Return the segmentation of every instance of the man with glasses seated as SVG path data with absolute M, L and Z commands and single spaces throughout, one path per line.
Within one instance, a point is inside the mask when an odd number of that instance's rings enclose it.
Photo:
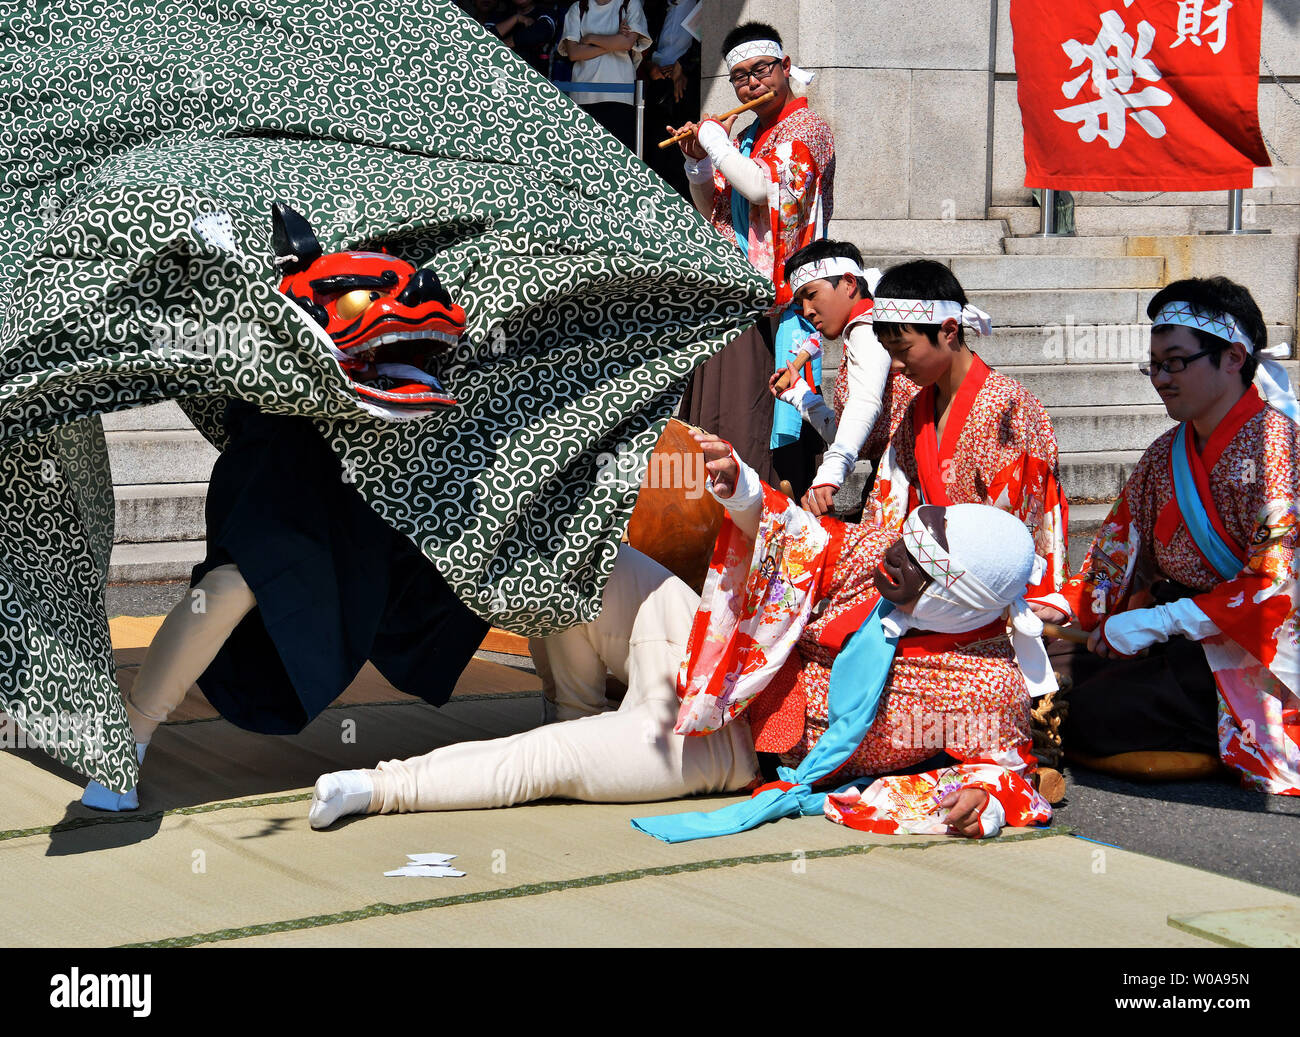
M 1075 681 L 1062 734 L 1067 749 L 1097 757 L 1151 750 L 1215 754 L 1239 772 L 1244 785 L 1277 794 L 1300 795 L 1300 649 L 1297 632 L 1298 493 L 1297 403 L 1285 372 L 1275 357 L 1286 349 L 1266 350 L 1266 330 L 1260 310 L 1247 290 L 1223 277 L 1177 281 L 1156 294 L 1147 309 L 1153 322 L 1150 363 L 1141 365 L 1177 426 L 1148 447 L 1094 540 L 1081 571 L 1061 588 L 1075 622 L 1091 633 L 1087 648 L 1054 644 L 1054 663 Z
M 770 486 L 787 479 L 797 500 L 810 486 L 822 440 L 791 404 L 770 397 L 767 384 L 774 371 L 784 371 L 810 341 L 818 341 L 817 331 L 791 307 L 792 292 L 784 277 L 785 260 L 810 242 L 823 238 L 831 215 L 835 144 L 829 126 L 792 92 L 791 81 L 810 83 L 812 76 L 791 63 L 774 28 L 762 23 L 746 23 L 726 35 L 723 51 L 736 97 L 743 105 L 770 92 L 775 96 L 753 109 L 756 118 L 733 140 L 730 135 L 736 116 L 723 123 L 711 118 L 670 131 L 692 131 L 682 144 L 693 201 L 721 235 L 735 243 L 762 274 L 772 279 L 776 294 L 772 320 L 762 320 L 696 371 L 682 402 L 680 417 L 731 442 Z M 820 356 L 814 360 L 814 389 L 820 386 Z

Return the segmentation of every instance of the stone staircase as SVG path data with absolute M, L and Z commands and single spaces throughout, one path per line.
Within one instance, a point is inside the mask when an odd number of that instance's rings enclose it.
M 109 583 L 187 579 L 192 567 L 205 556 L 204 507 L 208 480 L 217 452 L 192 425 L 173 401 L 103 416 L 116 497 L 116 532 L 109 573 Z
M 1176 276 L 1166 255 L 1149 255 L 1152 239 L 1171 250 L 1181 249 L 1179 236 L 1222 225 L 1223 205 L 1178 206 L 1155 212 L 1146 206 L 1100 205 L 1075 210 L 1079 237 L 1048 239 L 1014 236 L 1033 232 L 1038 226 L 1037 208 L 993 208 L 987 220 L 946 221 L 898 220 L 833 222 L 830 235 L 856 241 L 870 264 L 881 268 L 924 255 L 949 265 L 974 303 L 992 315 L 995 333 L 977 347 L 988 363 L 1026 385 L 1048 408 L 1058 434 L 1063 485 L 1071 501 L 1071 557 L 1077 566 L 1096 528 L 1145 447 L 1171 425 L 1151 385 L 1134 367 L 1147 355 L 1150 334 L 1144 307 L 1158 288 Z M 108 416 L 104 420 L 117 495 L 117 533 L 110 582 L 183 579 L 204 553 L 203 507 L 208 476 L 216 454 L 173 402 Z M 1287 232 L 1300 217 L 1300 206 L 1260 206 L 1259 223 Z M 1294 341 L 1294 305 L 1269 325 L 1269 342 Z M 823 379 L 831 385 L 839 359 L 838 343 L 831 343 Z M 1141 227 L 1146 237 L 1134 238 L 1133 227 Z
M 1078 204 L 1075 210 L 1075 227 L 1078 241 L 1091 241 L 1104 237 L 1120 240 L 1140 234 L 1146 236 L 1184 236 L 1224 228 L 1227 216 L 1226 192 L 1220 192 L 1213 202 L 1202 204 L 1086 204 Z M 1248 212 L 1247 225 L 1293 234 L 1300 225 L 1300 204 L 1268 204 L 1256 206 Z M 1005 220 L 1010 235 L 1024 235 L 1036 233 L 1040 226 L 1040 212 L 1036 206 L 994 206 L 989 209 L 989 218 Z M 1084 195 L 1079 200 L 1096 200 L 1094 196 Z

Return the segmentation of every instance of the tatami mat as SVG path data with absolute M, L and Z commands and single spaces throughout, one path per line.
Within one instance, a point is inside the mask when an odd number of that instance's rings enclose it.
M 1281 948 L 1300 949 L 1300 905 L 1287 905 L 1279 907 L 1258 907 L 1211 911 L 1170 917 L 1169 924 L 1176 928 L 1230 947 Z
M 1207 947 L 1207 941 L 1166 925 L 1166 917 L 1188 903 L 1280 904 L 1295 898 L 1134 854 L 1111 850 L 1106 874 L 1093 873 L 1092 844 L 1068 836 L 977 844 L 953 841 L 905 849 L 899 844 L 878 845 L 865 854 L 714 867 L 591 885 L 578 884 L 534 894 L 526 887 L 513 898 L 441 906 L 229 941 L 228 946 L 468 946 L 486 944 L 525 946 L 705 946 L 744 947 L 779 945 L 886 947 L 929 946 L 1078 946 Z
M 152 740 L 140 794 L 142 812 L 160 811 L 243 797 L 276 795 L 309 789 L 323 771 L 372 766 L 381 759 L 404 758 L 455 741 L 496 737 L 534 727 L 541 719 L 540 683 L 533 674 L 474 659 L 459 682 L 453 699 L 441 711 L 395 690 L 368 664 L 348 691 L 300 734 L 288 738 L 247 733 L 221 719 L 196 688 Z M 79 797 L 86 780 L 36 749 L 0 751 L 0 783 L 19 792 L 0 805 L 0 841 L 11 830 L 105 819 L 105 814 L 80 806 Z M 126 689 L 134 678 L 133 652 L 118 652 L 118 682 Z
M 1008 832 L 989 842 L 866 835 L 811 817 L 768 825 L 750 833 L 671 846 L 633 831 L 630 817 L 721 805 L 734 797 L 706 797 L 685 804 L 603 805 L 550 802 L 509 809 L 354 818 L 321 833 L 307 824 L 309 790 L 319 773 L 427 751 L 446 742 L 508 734 L 533 726 L 541 716 L 536 677 L 480 659 L 466 672 L 451 702 L 439 710 L 399 694 L 369 668 L 343 698 L 297 737 L 275 738 L 242 732 L 216 717 L 197 691 L 152 744 L 138 814 L 106 815 L 79 806 L 80 778 L 35 752 L 0 752 L 0 778 L 8 794 L 0 819 L 0 905 L 11 945 L 330 946 L 363 945 L 734 945 L 773 944 L 1003 946 L 1027 941 L 1063 945 L 1209 946 L 1208 939 L 1168 925 L 1167 918 L 1211 910 L 1296 909 L 1300 898 L 1048 831 Z M 410 852 L 453 852 L 465 878 L 385 878 Z M 133 650 L 118 653 L 122 683 L 133 678 Z

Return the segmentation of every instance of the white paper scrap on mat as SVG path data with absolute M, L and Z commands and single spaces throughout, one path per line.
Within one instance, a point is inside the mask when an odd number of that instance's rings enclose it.
M 407 858 L 411 864 L 430 865 L 446 865 L 458 855 L 432 852 L 434 853 L 408 854 Z
M 398 869 L 383 873 L 387 877 L 464 877 L 466 873 L 449 866 L 449 862 L 456 858 L 455 854 L 435 853 L 407 854 L 410 863 Z
M 466 873 L 450 867 L 425 865 L 409 865 L 383 874 L 387 877 L 464 877 Z

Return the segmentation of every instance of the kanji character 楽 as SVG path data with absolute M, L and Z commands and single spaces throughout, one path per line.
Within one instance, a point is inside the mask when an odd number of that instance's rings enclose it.
M 1061 86 L 1066 98 L 1075 98 L 1089 78 L 1099 98 L 1054 111 L 1063 121 L 1080 123 L 1078 133 L 1083 142 L 1090 142 L 1101 136 L 1112 150 L 1118 148 L 1124 140 L 1126 125 L 1125 116 L 1130 115 L 1153 138 L 1163 137 L 1167 129 L 1155 113 L 1142 109 L 1170 105 L 1173 96 L 1159 87 L 1148 87 L 1129 93 L 1136 79 L 1158 81 L 1163 76 L 1148 57 L 1155 37 L 1155 28 L 1144 20 L 1139 22 L 1137 41 L 1128 32 L 1122 17 L 1117 11 L 1111 10 L 1101 14 L 1101 28 L 1095 41 L 1090 45 L 1071 38 L 1063 44 L 1063 49 L 1071 59 L 1071 69 L 1088 60 L 1092 67 Z

